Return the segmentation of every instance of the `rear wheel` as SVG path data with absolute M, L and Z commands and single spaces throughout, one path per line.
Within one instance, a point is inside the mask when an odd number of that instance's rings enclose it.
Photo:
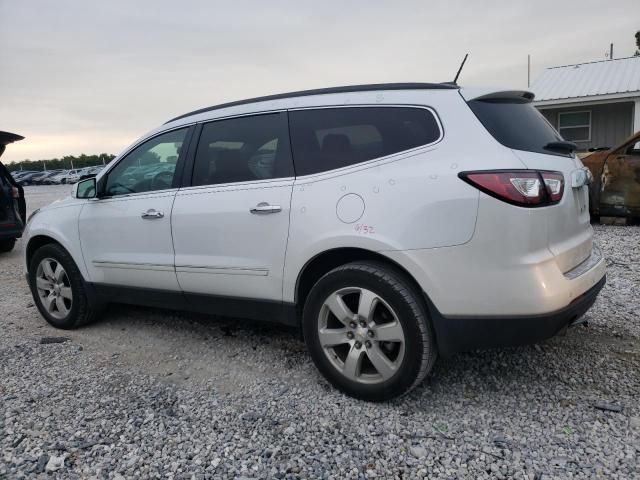
M 425 307 L 420 295 L 402 273 L 380 262 L 354 262 L 337 268 L 324 275 L 311 290 L 304 308 L 303 323 L 305 340 L 315 364 L 324 376 L 335 386 L 350 396 L 372 401 L 381 401 L 405 394 L 422 381 L 432 368 L 436 358 L 434 337 Z
M 87 296 L 84 281 L 74 261 L 67 251 L 58 244 L 47 244 L 36 251 L 31 260 L 29 270 L 29 283 L 35 303 L 42 316 L 54 327 L 65 329 L 72 329 L 93 321 L 97 317 L 98 310 L 91 305 Z
M 4 240 L 0 240 L 0 253 L 8 252 L 12 250 L 14 248 L 16 241 L 16 239 L 2 239 Z

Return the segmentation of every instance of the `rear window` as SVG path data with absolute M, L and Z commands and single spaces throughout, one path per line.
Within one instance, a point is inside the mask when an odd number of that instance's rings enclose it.
M 554 150 L 548 150 L 544 148 L 548 143 L 562 141 L 563 139 L 538 110 L 529 102 L 513 100 L 490 99 L 492 100 L 469 100 L 468 105 L 483 125 L 496 140 L 507 147 L 519 150 L 548 154 L 567 156 L 565 152 Z
M 423 108 L 409 107 L 344 107 L 303 110 L 290 112 L 290 121 L 291 141 L 297 175 L 306 175 L 345 167 L 407 150 L 437 141 L 441 135 L 439 125 L 431 111 Z

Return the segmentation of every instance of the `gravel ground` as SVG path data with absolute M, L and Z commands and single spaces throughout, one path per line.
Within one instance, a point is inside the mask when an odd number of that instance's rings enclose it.
M 52 330 L 37 313 L 23 278 L 19 249 L 0 257 L 0 376 L 0 478 L 388 478 L 497 479 L 640 478 L 640 227 L 597 226 L 595 235 L 609 262 L 608 283 L 588 317 L 589 323 L 537 346 L 463 354 L 438 362 L 432 376 L 407 397 L 385 404 L 370 404 L 352 400 L 329 387 L 316 371 L 295 331 L 272 325 L 113 305 L 100 322 L 74 332 Z M 32 209 L 67 193 L 68 187 L 28 187 L 28 203 Z M 46 337 L 68 337 L 64 343 L 47 343 Z

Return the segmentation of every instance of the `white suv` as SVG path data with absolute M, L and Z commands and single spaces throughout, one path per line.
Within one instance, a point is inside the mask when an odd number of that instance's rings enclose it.
M 605 280 L 604 260 L 593 246 L 588 207 L 588 174 L 572 149 L 531 105 L 532 93 L 519 91 L 472 91 L 449 84 L 385 84 L 323 89 L 260 98 L 211 107 L 174 118 L 133 144 L 97 177 L 79 182 L 72 197 L 44 208 L 30 218 L 25 236 L 25 257 L 29 284 L 40 312 L 54 327 L 74 328 L 93 319 L 106 302 L 123 302 L 270 320 L 300 326 L 314 362 L 327 379 L 348 394 L 368 400 L 382 400 L 408 392 L 430 372 L 438 353 L 445 355 L 470 349 L 535 342 L 550 337 L 572 324 L 592 305 Z

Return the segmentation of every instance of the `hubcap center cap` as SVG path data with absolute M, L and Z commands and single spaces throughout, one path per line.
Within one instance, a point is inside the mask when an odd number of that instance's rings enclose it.
M 368 339 L 367 334 L 367 328 L 359 327 L 357 327 L 354 331 L 354 340 L 359 341 L 363 343 Z

